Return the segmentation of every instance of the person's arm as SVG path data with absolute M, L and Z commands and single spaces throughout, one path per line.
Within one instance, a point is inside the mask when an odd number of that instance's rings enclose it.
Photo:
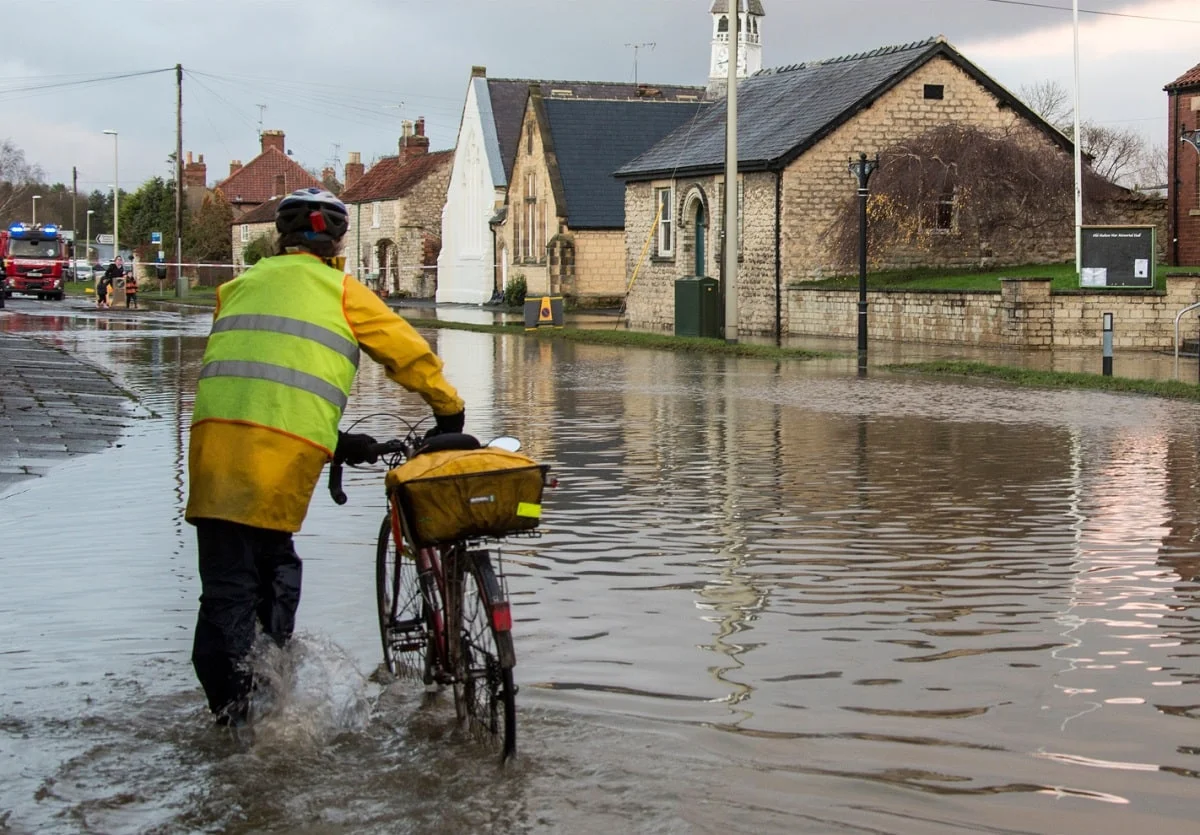
M 421 395 L 437 416 L 448 416 L 464 412 L 464 402 L 443 374 L 443 364 L 423 337 L 370 290 L 354 278 L 347 275 L 343 287 L 343 308 L 347 319 L 362 349 L 374 360 L 384 366 L 388 376 L 405 388 Z

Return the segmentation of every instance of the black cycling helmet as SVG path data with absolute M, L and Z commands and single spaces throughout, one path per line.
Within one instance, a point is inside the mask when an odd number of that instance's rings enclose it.
M 295 191 L 282 199 L 277 207 L 275 223 L 277 231 L 282 235 L 302 232 L 309 241 L 336 241 L 342 238 L 348 229 L 348 212 L 344 203 L 329 191 L 315 187 Z

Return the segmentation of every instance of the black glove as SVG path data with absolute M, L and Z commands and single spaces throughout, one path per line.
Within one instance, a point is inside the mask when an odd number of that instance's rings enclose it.
M 465 423 L 465 410 L 460 412 L 448 415 L 434 415 L 436 425 L 427 432 L 425 437 L 428 438 L 443 434 L 447 434 L 462 433 Z
M 349 464 L 372 463 L 378 462 L 378 455 L 369 448 L 377 443 L 372 436 L 360 433 L 352 434 L 339 431 L 335 454 L 335 458 Z

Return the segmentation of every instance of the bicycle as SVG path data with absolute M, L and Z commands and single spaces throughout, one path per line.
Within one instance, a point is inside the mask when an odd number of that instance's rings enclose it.
M 495 565 L 485 544 L 518 535 L 537 536 L 542 487 L 556 485 L 547 467 L 517 454 L 521 442 L 505 436 L 482 447 L 475 437 L 463 434 L 423 437 L 420 423 L 408 426 L 406 437 L 371 445 L 370 451 L 387 465 L 388 510 L 379 530 L 376 554 L 377 605 L 384 664 L 391 676 L 421 680 L 429 688 L 452 687 L 458 722 L 466 721 L 476 737 L 499 751 L 502 764 L 516 753 L 516 720 L 512 616 L 499 548 Z M 512 469 L 420 478 L 423 493 L 405 485 L 403 467 L 417 462 L 438 463 L 444 460 L 463 466 L 472 452 L 493 451 L 511 457 Z M 339 505 L 347 501 L 342 486 L 342 463 L 335 459 L 329 473 L 329 491 Z M 518 479 L 520 484 L 515 508 L 505 509 L 496 497 Z M 429 518 L 439 511 L 439 488 L 451 519 L 439 524 Z

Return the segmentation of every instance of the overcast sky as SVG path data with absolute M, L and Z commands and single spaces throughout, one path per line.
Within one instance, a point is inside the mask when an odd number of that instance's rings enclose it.
M 54 181 L 70 182 L 72 165 L 79 168 L 80 190 L 107 189 L 113 181 L 113 140 L 103 129 L 119 130 L 119 181 L 129 191 L 152 175 L 170 175 L 166 157 L 175 147 L 174 71 L 90 84 L 76 83 L 108 75 L 184 66 L 184 150 L 206 155 L 210 183 L 226 175 L 230 159 L 248 160 L 258 153 L 258 127 L 285 130 L 288 148 L 302 165 L 318 169 L 359 150 L 365 162 L 395 152 L 401 120 L 424 116 L 434 149 L 453 147 L 471 65 L 485 65 L 490 77 L 631 82 L 634 71 L 634 43 L 655 44 L 638 50 L 638 81 L 704 85 L 708 75 L 711 29 L 710 0 L 280 0 L 44 0 L 35 4 L 0 0 L 0 9 L 19 9 L 24 23 L 15 29 L 7 12 L 0 68 L 0 139 L 9 137 Z M 979 67 L 1015 93 L 1024 85 L 1052 79 L 1071 90 L 1073 50 L 1071 0 L 1036 2 L 988 0 L 762 0 L 764 66 L 776 66 L 843 55 L 943 35 Z M 1200 62 L 1200 4 L 1195 0 L 1081 0 L 1081 114 L 1087 119 L 1140 131 L 1155 145 L 1166 145 L 1166 95 L 1161 88 Z M 1158 19 L 1091 14 L 1088 10 Z

